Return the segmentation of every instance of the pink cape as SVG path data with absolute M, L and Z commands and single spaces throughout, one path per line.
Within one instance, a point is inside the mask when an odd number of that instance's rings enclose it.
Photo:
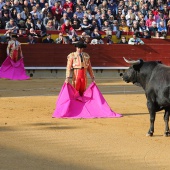
M 25 68 L 24 70 L 24 65 L 23 58 L 22 58 L 16 62 L 15 62 L 8 56 L 4 62 L 2 64 L 0 70 L 0 78 L 4 78 L 14 80 L 22 80 L 29 79 L 30 77 L 26 75 Z
M 58 97 L 57 103 L 56 104 L 57 106 L 54 112 L 52 117 L 59 118 L 109 118 L 120 117 L 123 116 L 119 114 L 112 111 L 98 88 L 95 83 L 91 83 L 84 93 L 81 97 L 78 92 L 70 83 L 64 83 Z

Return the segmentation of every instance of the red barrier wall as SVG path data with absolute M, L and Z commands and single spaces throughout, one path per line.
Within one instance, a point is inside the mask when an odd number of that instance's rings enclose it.
M 153 60 L 159 60 L 168 65 L 170 65 L 170 49 L 169 51 L 170 46 L 169 39 L 168 41 L 164 40 L 161 40 L 161 43 L 157 41 L 157 43 L 152 42 L 152 39 L 151 42 L 153 43 L 149 43 L 145 45 L 134 46 L 132 45 L 123 45 L 119 44 L 107 45 L 88 45 L 88 46 L 85 50 L 91 57 L 92 66 L 95 67 L 118 67 L 127 66 L 129 65 L 124 62 L 123 57 L 123 56 L 127 58 L 127 59 L 131 58 L 132 59 L 138 59 L 140 58 L 146 61 Z M 32 45 L 24 44 L 22 45 L 22 49 L 24 57 L 24 60 L 25 66 L 30 67 L 65 67 L 66 65 L 67 59 L 67 55 L 71 52 L 75 51 L 75 47 L 72 45 L 68 45 L 46 44 L 40 43 L 38 44 Z M 8 46 L 4 44 L 0 44 L 0 66 L 6 57 L 6 46 Z

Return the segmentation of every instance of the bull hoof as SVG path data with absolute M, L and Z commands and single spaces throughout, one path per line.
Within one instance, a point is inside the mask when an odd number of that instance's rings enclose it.
M 164 135 L 165 137 L 169 137 L 170 136 L 170 132 L 168 131 L 169 132 L 165 132 Z
M 148 137 L 152 137 L 153 135 L 154 134 L 150 132 L 145 135 Z

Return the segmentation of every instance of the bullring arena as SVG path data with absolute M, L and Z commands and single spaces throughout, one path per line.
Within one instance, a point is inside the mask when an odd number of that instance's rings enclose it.
M 0 79 L 0 134 L 1 138 L 0 143 L 0 169 L 5 170 L 43 170 L 51 169 L 60 170 L 132 170 L 141 170 L 145 169 L 150 170 L 154 169 L 161 170 L 166 170 L 170 169 L 169 161 L 170 157 L 169 138 L 163 136 L 164 131 L 163 112 L 157 114 L 155 125 L 155 132 L 153 137 L 146 137 L 145 135 L 149 128 L 149 115 L 146 106 L 146 101 L 143 90 L 139 87 L 124 83 L 120 78 L 96 78 L 96 83 L 109 105 L 114 111 L 123 114 L 122 118 L 79 119 L 61 119 L 51 118 L 56 106 L 56 102 L 59 92 L 64 81 L 64 77 L 59 79 L 53 78 L 34 78 L 24 81 L 13 81 Z
M 66 56 L 75 49 L 73 46 L 58 45 L 54 44 L 48 45 L 39 44 L 31 45 L 22 45 L 24 56 L 24 63 L 27 70 L 27 74 L 31 76 L 31 80 L 19 81 L 15 81 L 0 79 L 0 113 L 1 117 L 0 122 L 0 169 L 5 170 L 78 170 L 155 170 L 170 170 L 169 162 L 170 158 L 169 138 L 164 136 L 164 129 L 163 112 L 158 112 L 156 117 L 155 126 L 155 132 L 153 137 L 146 137 L 149 127 L 149 118 L 144 91 L 140 88 L 131 84 L 127 84 L 121 80 L 118 73 L 123 72 L 128 65 L 123 61 L 123 56 L 133 59 L 137 59 L 141 58 L 146 61 L 153 60 L 159 60 L 170 66 L 169 39 L 159 41 L 151 39 L 146 45 L 140 46 L 116 45 L 88 46 L 87 51 L 90 54 L 93 68 L 95 71 L 96 83 L 112 110 L 123 115 L 123 118 L 77 119 L 61 119 L 51 118 L 55 108 L 58 95 L 65 79 Z M 0 64 L 6 59 L 6 44 L 0 45 L 1 56 L 0 57 Z

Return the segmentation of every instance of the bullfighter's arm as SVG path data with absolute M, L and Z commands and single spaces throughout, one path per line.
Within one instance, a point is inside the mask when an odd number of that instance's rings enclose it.
M 70 77 L 71 77 L 70 73 L 71 75 L 71 71 L 73 64 L 73 55 L 75 54 L 72 53 L 70 54 L 69 54 L 67 58 L 67 62 L 66 75 L 66 82 L 68 82 Z
M 93 81 L 94 81 L 94 77 L 95 79 L 93 71 L 91 64 L 90 57 L 89 55 L 88 68 L 87 69 L 92 80 Z

